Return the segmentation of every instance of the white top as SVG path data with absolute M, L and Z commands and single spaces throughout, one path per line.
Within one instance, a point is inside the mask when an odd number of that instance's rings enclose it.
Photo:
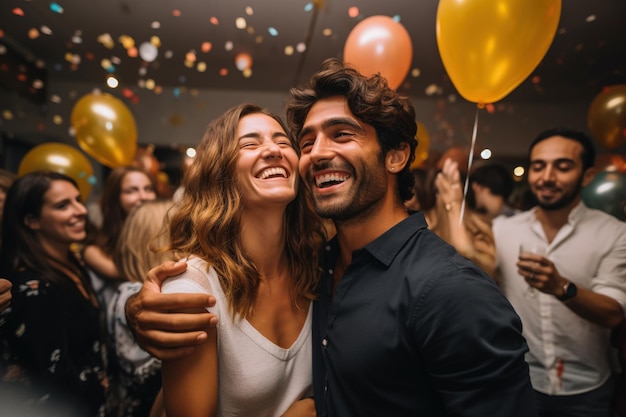
M 534 209 L 507 218 L 502 216 L 494 219 L 493 226 L 497 252 L 498 274 L 502 290 L 522 319 L 523 333 L 530 347 L 526 359 L 529 364 L 532 386 L 538 391 L 552 395 L 568 395 L 586 392 L 598 387 L 610 377 L 612 365 L 610 342 L 610 330 L 596 325 L 580 317 L 553 296 L 536 291 L 534 295 L 528 292 L 528 285 L 517 272 L 516 262 L 518 258 L 520 243 L 528 241 L 542 242 L 547 248 L 547 256 L 554 264 L 560 274 L 578 286 L 614 298 L 626 312 L 626 224 L 603 212 L 588 208 L 582 202 L 571 211 L 567 222 L 559 231 L 549 246 L 542 227 L 536 218 Z
M 281 416 L 295 400 L 313 396 L 312 381 L 312 347 L 311 336 L 312 310 L 310 306 L 305 323 L 299 336 L 289 349 L 282 348 L 267 339 L 260 333 L 245 319 L 234 321 L 217 275 L 212 266 L 207 270 L 207 263 L 199 258 L 190 258 L 187 263 L 187 271 L 180 275 L 166 280 L 162 286 L 162 293 L 204 293 L 213 295 L 217 301 L 216 306 L 207 310 L 218 315 L 219 323 L 217 327 L 219 380 L 218 416 L 224 417 L 237 416 Z

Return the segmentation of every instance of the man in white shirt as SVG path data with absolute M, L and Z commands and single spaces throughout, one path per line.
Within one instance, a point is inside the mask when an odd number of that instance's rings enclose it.
M 522 319 L 523 333 L 529 345 L 529 351 L 526 356 L 540 416 L 609 417 L 613 387 L 609 331 L 623 320 L 626 307 L 626 224 L 603 212 L 586 207 L 581 200 L 581 189 L 592 180 L 595 151 L 591 139 L 583 133 L 566 129 L 553 129 L 540 134 L 530 145 L 528 177 L 529 188 L 539 202 L 536 207 L 511 217 L 499 216 L 493 223 L 497 252 L 498 271 L 496 277 L 503 291 Z M 523 244 L 544 245 L 544 255 L 522 253 L 519 246 Z

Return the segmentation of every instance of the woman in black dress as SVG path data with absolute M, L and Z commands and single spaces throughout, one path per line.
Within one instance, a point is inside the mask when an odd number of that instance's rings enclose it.
M 65 175 L 49 172 L 35 172 L 17 179 L 8 192 L 4 210 L 0 258 L 1 274 L 12 282 L 12 305 L 4 312 L 0 321 L 0 337 L 7 341 L 11 358 L 8 372 L 4 377 L 4 384 L 14 382 L 18 385 L 4 385 L 3 389 L 20 387 L 18 397 L 27 403 L 45 405 L 51 411 L 60 407 L 69 408 L 72 416 L 101 416 L 107 414 L 106 406 L 108 389 L 107 366 L 102 312 L 87 275 L 71 249 L 73 243 L 85 239 L 86 210 L 75 182 Z

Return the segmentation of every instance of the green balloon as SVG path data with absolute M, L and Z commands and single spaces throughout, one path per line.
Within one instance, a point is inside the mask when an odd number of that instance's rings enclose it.
M 607 171 L 602 171 L 596 175 L 592 181 L 582 190 L 582 198 L 585 204 L 589 207 L 601 210 L 623 221 L 626 221 L 626 175 L 619 172 Z

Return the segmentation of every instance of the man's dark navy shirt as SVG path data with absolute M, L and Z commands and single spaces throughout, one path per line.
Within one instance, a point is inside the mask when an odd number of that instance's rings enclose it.
M 313 374 L 317 415 L 334 417 L 367 416 L 471 416 L 480 417 L 535 416 L 534 398 L 524 357 L 527 347 L 521 332 L 520 320 L 493 280 L 428 229 L 422 213 L 417 213 L 406 219 L 366 246 L 353 252 L 351 262 L 332 295 L 333 270 L 339 253 L 336 238 L 327 244 L 318 303 L 314 303 L 313 342 Z

